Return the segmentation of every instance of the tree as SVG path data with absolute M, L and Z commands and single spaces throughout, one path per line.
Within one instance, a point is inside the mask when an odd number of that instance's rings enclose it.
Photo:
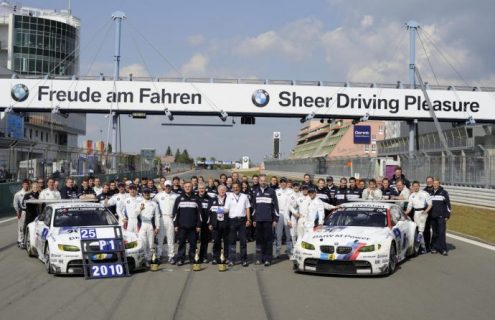
M 175 153 L 175 161 L 176 163 L 180 163 L 181 162 L 180 160 L 182 159 L 182 155 L 179 149 L 177 148 L 176 152 Z
M 165 155 L 168 156 L 172 156 L 172 153 L 171 148 L 169 145 L 166 150 L 166 151 Z
M 182 154 L 182 158 L 184 163 L 192 163 L 193 161 L 193 159 L 191 159 L 188 153 L 187 149 L 184 149 L 183 153 Z

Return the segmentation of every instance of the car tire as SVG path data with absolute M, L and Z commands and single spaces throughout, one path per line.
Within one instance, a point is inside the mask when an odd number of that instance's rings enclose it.
M 414 239 L 411 251 L 410 257 L 415 257 L 419 255 L 420 243 L 417 241 L 419 232 L 418 232 L 417 228 L 414 235 Z
M 33 252 L 33 248 L 31 247 L 30 234 L 29 229 L 26 231 L 25 240 L 26 251 L 29 257 L 33 257 L 36 255 Z
M 388 269 L 387 275 L 392 275 L 396 270 L 398 264 L 397 255 L 397 251 L 395 242 L 392 242 L 390 248 L 389 260 Z
M 49 245 L 47 245 L 45 251 L 44 255 L 45 263 L 45 267 L 47 271 L 48 274 L 53 274 L 52 265 L 51 267 L 50 258 L 50 252 Z

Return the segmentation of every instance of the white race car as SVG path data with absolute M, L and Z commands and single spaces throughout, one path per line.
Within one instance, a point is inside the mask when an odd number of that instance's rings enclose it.
M 37 218 L 27 226 L 26 243 L 26 249 L 29 256 L 37 256 L 45 265 L 48 273 L 59 274 L 83 274 L 82 256 L 81 247 L 80 228 L 110 226 L 118 226 L 118 222 L 112 213 L 107 210 L 102 204 L 86 202 L 55 202 L 48 204 Z M 128 265 L 130 271 L 145 268 L 145 260 L 144 251 L 138 238 L 137 234 L 123 230 L 123 236 Z M 117 260 L 117 256 L 113 254 L 94 254 L 91 259 L 95 263 L 112 263 Z
M 396 269 L 398 264 L 409 256 L 417 255 L 419 247 L 417 240 L 417 225 L 405 214 L 400 206 L 394 203 L 368 202 L 353 202 L 344 204 L 335 211 L 327 220 L 324 226 L 316 228 L 305 233 L 298 241 L 295 248 L 294 271 L 299 272 L 305 272 L 327 274 L 358 275 L 373 275 L 392 274 Z

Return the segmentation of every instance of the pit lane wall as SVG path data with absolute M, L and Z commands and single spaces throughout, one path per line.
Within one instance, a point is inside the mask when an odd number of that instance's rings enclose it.
M 0 218 L 8 217 L 14 215 L 14 212 L 12 204 L 15 193 L 20 190 L 21 186 L 21 182 L 13 182 L 11 183 L 0 183 Z M 139 177 L 158 178 L 156 170 L 151 171 L 129 172 L 125 172 L 117 174 L 98 175 L 94 175 L 95 177 L 99 177 L 103 183 L 112 180 L 118 176 L 120 180 L 127 176 L 131 178 L 134 177 Z M 78 185 L 83 177 L 74 177 Z M 59 185 L 63 186 L 64 182 L 61 180 Z

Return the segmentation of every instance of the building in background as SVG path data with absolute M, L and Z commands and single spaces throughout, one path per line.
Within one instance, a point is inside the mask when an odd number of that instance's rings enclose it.
M 51 10 L 26 7 L 5 1 L 0 3 L 0 75 L 4 77 L 11 77 L 15 75 L 26 76 L 68 76 L 77 75 L 79 71 L 79 62 L 80 20 L 72 15 L 69 10 Z M 0 137 L 22 140 L 20 144 L 32 147 L 29 152 L 21 151 L 13 153 L 9 150 L 0 149 L 0 167 L 10 167 L 10 170 L 19 170 L 11 165 L 30 158 L 42 158 L 46 161 L 54 161 L 57 157 L 56 152 L 57 148 L 77 148 L 78 135 L 86 135 L 86 114 L 74 114 L 66 115 L 42 113 L 28 113 L 18 114 L 1 112 L 0 117 Z M 46 153 L 47 148 L 54 152 Z M 41 147 L 47 144 L 51 147 Z
M 335 158 L 344 157 L 375 157 L 377 154 L 377 141 L 381 141 L 385 138 L 386 130 L 384 121 L 371 121 L 361 122 L 355 125 L 369 127 L 369 143 L 355 142 L 355 134 L 354 125 L 351 120 L 340 120 L 329 122 L 317 120 L 313 120 L 306 123 L 300 131 L 297 138 L 297 143 L 288 159 L 301 159 L 317 157 Z

